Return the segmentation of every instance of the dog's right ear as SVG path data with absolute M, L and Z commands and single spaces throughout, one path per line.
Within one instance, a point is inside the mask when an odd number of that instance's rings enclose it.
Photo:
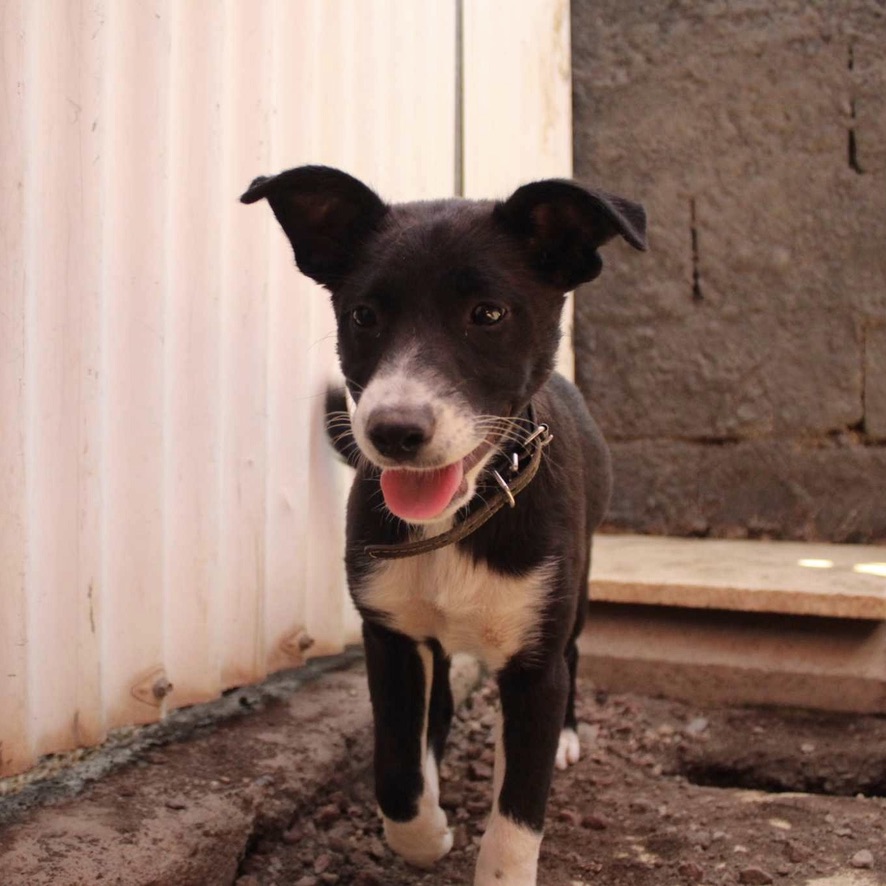
M 597 249 L 615 237 L 620 236 L 637 250 L 646 250 L 646 216 L 641 204 L 602 191 L 586 188 L 572 181 L 549 179 L 526 184 L 518 189 L 505 201 L 495 205 L 494 217 L 520 242 L 536 272 L 547 282 L 564 291 L 596 278 L 602 269 L 602 260 Z
M 298 267 L 306 275 L 327 287 L 332 287 L 351 271 L 360 245 L 377 226 L 388 211 L 388 207 L 375 192 L 355 178 L 339 170 L 322 166 L 301 166 L 270 177 L 257 177 L 240 199 L 246 205 L 267 198 L 277 219 L 292 245 Z

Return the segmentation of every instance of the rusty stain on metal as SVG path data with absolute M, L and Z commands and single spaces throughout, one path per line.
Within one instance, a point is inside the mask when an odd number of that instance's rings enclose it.
M 154 707 L 159 707 L 164 699 L 173 689 L 173 685 L 168 679 L 162 666 L 156 666 L 140 677 L 131 687 L 130 694 L 141 703 Z
M 285 655 L 299 664 L 304 663 L 304 653 L 315 644 L 315 640 L 307 632 L 304 628 L 298 628 L 280 641 L 279 646 L 281 650 Z
M 165 676 L 160 676 L 155 682 L 152 688 L 153 695 L 160 701 L 161 700 L 171 693 L 174 687 L 172 683 L 168 681 Z

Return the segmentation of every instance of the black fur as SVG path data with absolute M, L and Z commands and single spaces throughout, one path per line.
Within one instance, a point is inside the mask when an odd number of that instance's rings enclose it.
M 446 200 L 388 206 L 364 184 L 343 173 L 322 167 L 301 167 L 272 178 L 258 178 L 242 199 L 251 203 L 266 196 L 291 242 L 300 269 L 329 289 L 337 318 L 339 354 L 349 391 L 356 402 L 392 355 L 412 354 L 416 365 L 431 372 L 441 397 L 456 397 L 475 415 L 520 416 L 532 400 L 538 420 L 549 424 L 554 434 L 538 473 L 512 509 L 505 508 L 457 546 L 462 555 L 515 582 L 545 564 L 555 564 L 529 648 L 518 649 L 498 669 L 506 768 L 498 803 L 502 816 L 541 831 L 561 726 L 575 727 L 576 640 L 584 621 L 591 535 L 606 511 L 611 485 L 609 454 L 602 436 L 575 387 L 553 371 L 564 292 L 597 277 L 603 265 L 597 249 L 617 235 L 638 249 L 645 249 L 645 216 L 639 204 L 567 181 L 549 180 L 525 185 L 504 202 Z M 370 690 L 375 718 L 377 800 L 392 822 L 410 822 L 416 815 L 424 784 L 421 755 L 423 739 L 439 762 L 452 718 L 452 697 L 448 682 L 449 654 L 436 636 L 408 636 L 391 627 L 390 616 L 373 603 L 372 589 L 379 565 L 366 554 L 364 546 L 405 542 L 417 531 L 381 508 L 379 467 L 357 454 L 356 440 L 335 420 L 329 430 L 338 451 L 358 470 L 348 503 L 346 563 L 349 586 L 362 616 Z M 420 436 L 412 435 L 409 453 L 386 428 L 376 449 L 383 457 L 421 466 L 422 450 L 435 431 L 423 404 Z M 461 518 L 497 488 L 489 476 L 480 475 L 475 499 L 464 507 Z M 421 643 L 430 649 L 433 675 L 427 711 Z M 341 393 L 329 396 L 330 412 L 344 408 Z M 487 314 L 491 305 L 497 322 L 477 322 Z

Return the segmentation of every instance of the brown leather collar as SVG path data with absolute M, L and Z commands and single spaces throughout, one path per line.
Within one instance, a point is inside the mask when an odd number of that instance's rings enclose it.
M 419 555 L 451 545 L 467 537 L 488 521 L 505 505 L 516 506 L 516 496 L 526 488 L 538 472 L 545 448 L 554 438 L 547 423 L 536 424 L 534 409 L 530 403 L 529 414 L 534 427 L 524 441 L 506 455 L 506 466 L 487 468 L 498 485 L 493 495 L 479 508 L 447 532 L 429 538 L 388 545 L 366 545 L 363 552 L 373 559 L 398 559 Z M 500 464 L 501 458 L 494 461 L 493 465 Z M 505 479 L 503 474 L 509 475 L 509 479 Z

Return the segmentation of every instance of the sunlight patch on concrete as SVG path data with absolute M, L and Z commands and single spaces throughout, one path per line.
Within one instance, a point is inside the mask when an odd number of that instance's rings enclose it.
M 882 577 L 886 577 L 886 563 L 878 562 L 874 562 L 872 563 L 865 563 L 857 564 L 853 567 L 853 571 L 860 574 L 868 574 Z
M 878 882 L 872 875 L 853 872 L 841 872 L 841 873 L 806 881 L 805 886 L 878 886 Z

